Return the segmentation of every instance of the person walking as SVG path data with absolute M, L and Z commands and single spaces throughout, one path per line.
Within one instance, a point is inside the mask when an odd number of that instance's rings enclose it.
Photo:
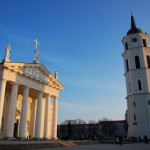
M 147 136 L 145 134 L 144 139 L 145 144 L 149 144 Z
M 122 136 L 119 136 L 119 142 L 122 147 L 123 141 Z

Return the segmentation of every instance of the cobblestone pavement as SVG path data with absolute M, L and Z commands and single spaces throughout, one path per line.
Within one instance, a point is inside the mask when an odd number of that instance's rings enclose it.
M 150 150 L 150 144 L 147 144 L 147 145 L 143 143 L 135 143 L 137 144 L 133 143 L 135 144 L 123 144 L 122 146 L 117 144 L 103 144 L 87 145 L 75 147 L 68 147 L 54 148 L 50 148 L 36 149 L 37 150 Z

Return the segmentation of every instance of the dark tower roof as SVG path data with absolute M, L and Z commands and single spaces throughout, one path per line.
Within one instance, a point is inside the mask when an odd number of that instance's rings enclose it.
M 131 15 L 131 29 L 127 32 L 127 36 L 128 35 L 136 33 L 142 33 L 142 30 L 141 29 L 136 27 L 136 22 L 135 24 L 134 16 Z

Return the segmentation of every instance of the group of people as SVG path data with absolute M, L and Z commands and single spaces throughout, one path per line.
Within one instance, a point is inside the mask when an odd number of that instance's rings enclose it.
M 144 142 L 145 144 L 149 144 L 147 136 L 145 135 L 143 139 L 139 136 L 139 142 L 145 141 Z
M 121 145 L 122 147 L 123 142 L 123 140 L 122 136 L 118 136 L 120 137 L 116 137 L 116 143 Z M 149 141 L 146 135 L 145 135 L 143 139 L 143 140 L 145 144 L 149 144 Z M 142 142 L 142 140 L 140 136 L 139 138 L 139 142 Z M 133 141 L 133 140 L 132 139 L 132 141 Z

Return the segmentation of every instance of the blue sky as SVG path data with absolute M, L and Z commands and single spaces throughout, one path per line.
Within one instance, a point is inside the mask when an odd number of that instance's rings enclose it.
M 2 60 L 5 52 L 5 47 L 9 42 L 11 45 L 11 62 L 32 62 L 34 56 L 33 52 L 35 47 L 33 41 L 37 37 L 40 43 L 39 49 L 40 55 L 40 63 L 44 65 L 53 75 L 56 69 L 59 74 L 59 81 L 64 85 L 65 90 L 60 93 L 59 104 L 59 116 L 58 123 L 62 122 L 66 119 L 82 119 L 88 122 L 90 120 L 97 120 L 105 117 L 114 120 L 124 119 L 124 115 L 126 110 L 126 91 L 124 75 L 124 68 L 122 56 L 123 48 L 121 40 L 130 28 L 130 15 L 131 17 L 130 7 L 132 7 L 137 26 L 141 28 L 143 32 L 147 32 L 150 33 L 150 12 L 149 10 L 150 4 L 149 0 L 97 0 L 12 0 L 1 0 L 0 5 L 0 60 Z

